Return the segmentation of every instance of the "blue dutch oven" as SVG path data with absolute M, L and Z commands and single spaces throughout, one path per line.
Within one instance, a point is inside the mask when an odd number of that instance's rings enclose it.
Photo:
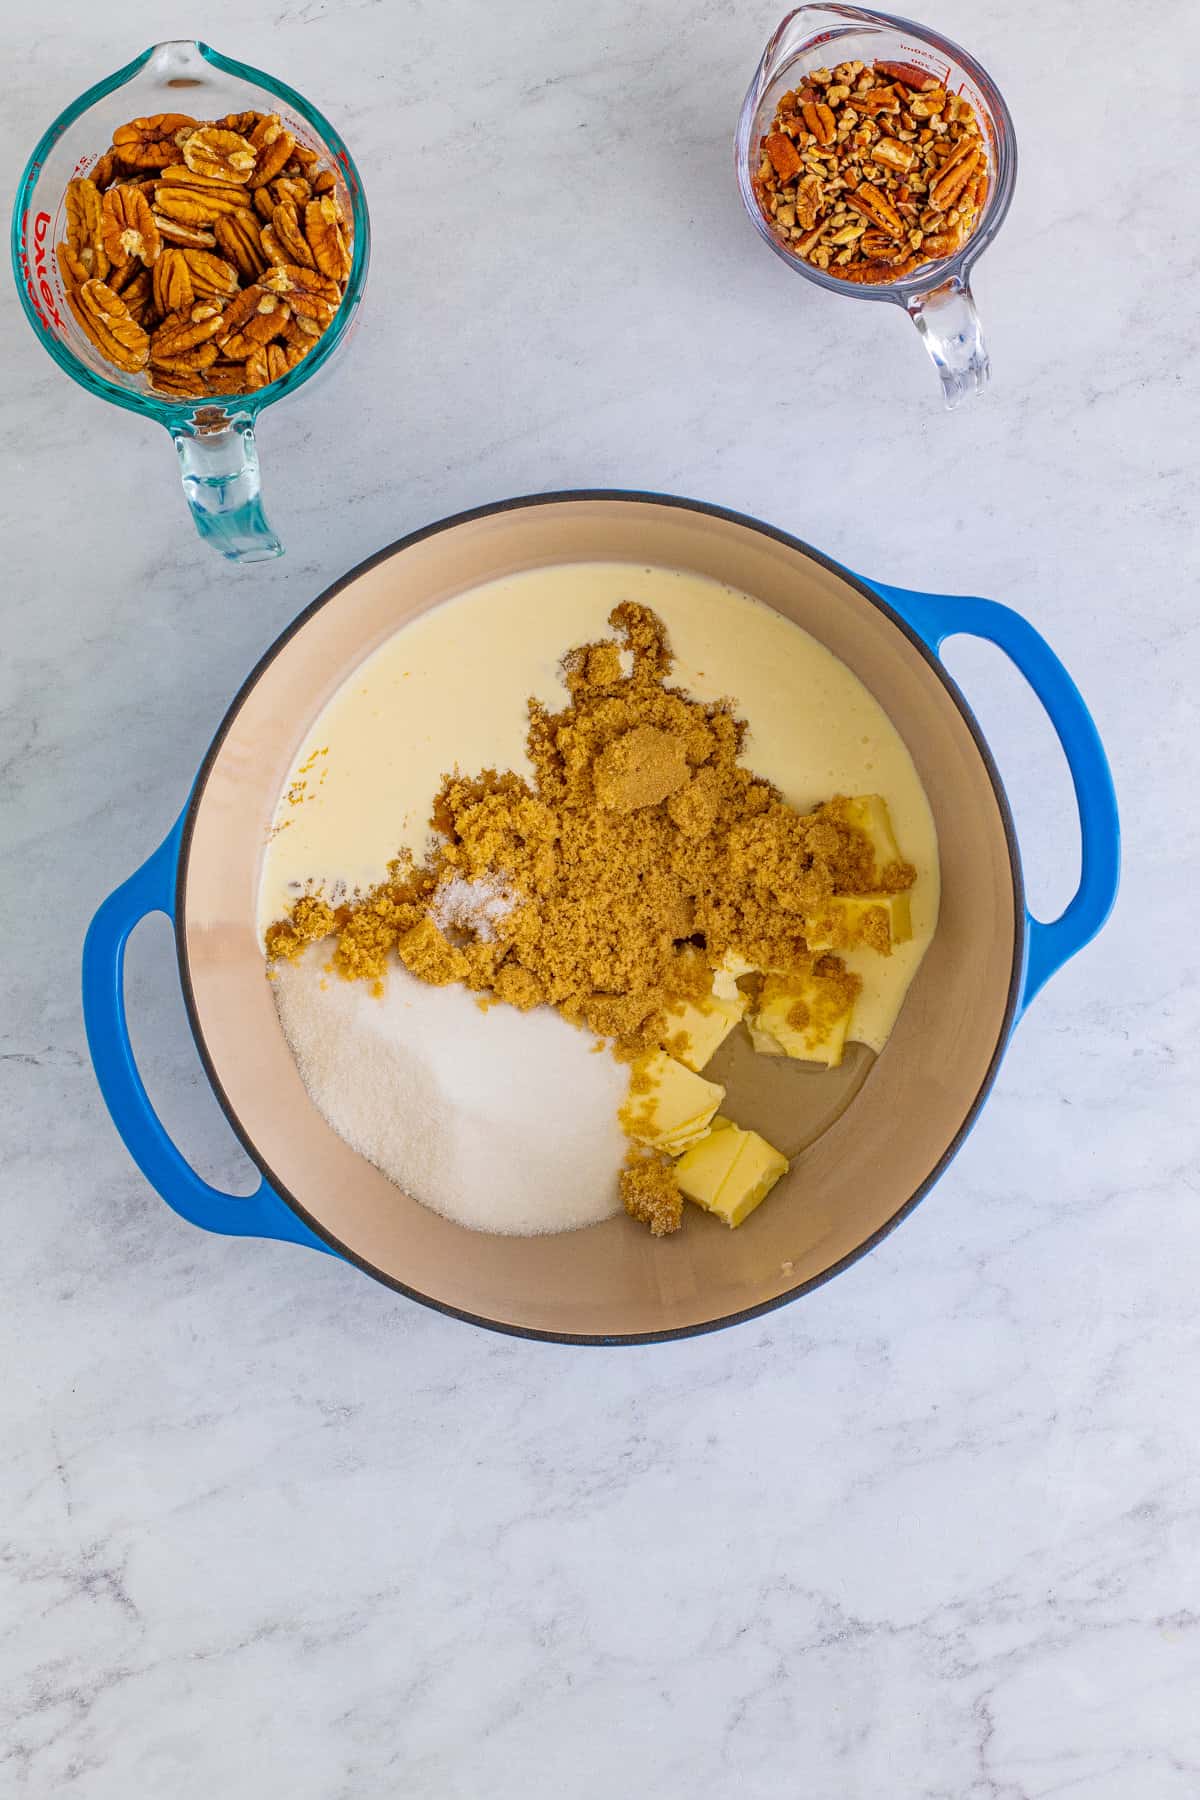
M 183 1219 L 214 1232 L 280 1239 L 337 1255 L 399 1291 L 461 1318 L 524 1335 L 587 1343 L 642 1342 L 714 1329 L 793 1299 L 846 1268 L 899 1223 L 941 1175 L 977 1117 L 1022 1014 L 1049 978 L 1102 928 L 1118 890 L 1119 828 L 1113 785 L 1101 741 L 1079 691 L 1047 643 L 1021 615 L 988 599 L 930 595 L 859 577 L 797 540 L 743 515 L 662 495 L 600 491 L 529 497 L 462 514 L 404 538 L 336 583 L 291 625 L 250 674 L 213 739 L 183 813 L 157 851 L 98 908 L 83 950 L 83 1002 L 91 1058 L 113 1121 L 144 1176 Z M 263 846 L 290 761 L 331 692 L 395 630 L 458 593 L 530 567 L 601 560 L 689 569 L 756 596 L 808 630 L 864 680 L 901 732 L 921 776 L 938 828 L 943 892 L 938 928 L 892 1036 L 851 1102 L 795 1161 L 768 1204 L 734 1235 L 699 1212 L 673 1240 L 654 1240 L 621 1217 L 578 1232 L 524 1240 L 471 1233 L 415 1203 L 334 1135 L 308 1099 L 278 1025 L 256 933 L 255 901 Z M 1078 890 L 1059 918 L 1041 922 L 1027 911 L 1013 821 L 994 762 L 968 706 L 939 659 L 945 640 L 960 633 L 990 640 L 1010 658 L 1042 703 L 1067 757 L 1078 808 L 1083 852 Z M 124 948 L 136 923 L 153 911 L 172 919 L 190 1024 L 214 1090 L 263 1180 L 251 1197 L 231 1197 L 200 1179 L 170 1139 L 151 1107 L 130 1047 L 123 991 Z

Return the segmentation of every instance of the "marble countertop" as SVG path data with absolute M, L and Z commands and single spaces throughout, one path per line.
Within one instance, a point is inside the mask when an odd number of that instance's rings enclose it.
M 271 567 L 226 568 L 192 536 L 164 434 L 76 390 L 38 349 L 5 286 L 4 660 L 0 666 L 0 875 L 7 904 L 0 1037 L 0 1360 L 0 1791 L 17 1796 L 487 1800 L 725 1800 L 1194 1800 L 1200 1793 L 1200 1424 L 1196 685 L 1198 681 L 1195 183 L 1164 179 L 1164 146 L 1187 140 L 1200 21 L 1191 0 L 1168 0 L 1144 36 L 1115 5 L 1019 0 L 939 0 L 930 19 L 991 67 L 1015 113 L 1023 163 L 1012 214 L 975 280 L 995 368 L 987 398 L 947 416 L 916 334 L 897 311 L 833 298 L 789 276 L 741 215 L 729 138 L 773 10 L 744 1 L 683 5 L 282 0 L 261 12 L 207 0 L 203 36 L 307 92 L 341 125 L 369 184 L 376 258 L 356 344 L 337 373 L 264 418 L 260 441 L 269 511 L 289 554 Z M 411 527 L 504 494 L 578 485 L 660 488 L 747 509 L 885 581 L 998 598 L 1030 614 L 1076 674 L 1108 743 L 1125 807 L 1126 883 L 1108 932 L 1055 980 L 1022 1025 L 981 1122 L 940 1186 L 878 1251 L 801 1303 L 714 1337 L 606 1354 L 504 1339 L 434 1315 L 316 1254 L 199 1234 L 171 1214 L 132 1167 L 101 1106 L 83 1044 L 76 965 L 88 917 L 172 822 L 223 707 L 262 648 L 332 578 Z M 120 0 L 86 11 L 52 0 L 1 19 L 5 164 L 13 178 L 47 120 L 98 76 L 189 21 Z M 1067 783 L 1042 716 L 996 654 L 960 642 L 948 654 L 990 735 L 1015 805 L 1035 908 L 1055 911 L 1074 885 L 1075 830 Z M 207 1176 L 248 1184 L 187 1037 L 165 922 L 135 940 L 129 979 L 138 1050 L 165 1119 Z

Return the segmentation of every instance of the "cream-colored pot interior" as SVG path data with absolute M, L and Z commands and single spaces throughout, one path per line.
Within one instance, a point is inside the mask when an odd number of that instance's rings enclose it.
M 504 1327 L 562 1336 L 606 1339 L 699 1329 L 770 1304 L 830 1273 L 883 1233 L 938 1174 L 982 1098 L 1008 1029 L 1017 957 L 1016 873 L 1002 801 L 964 711 L 926 653 L 861 588 L 805 550 L 742 519 L 653 499 L 602 496 L 519 503 L 439 528 L 378 559 L 313 608 L 249 681 L 209 756 L 194 798 L 181 865 L 178 919 L 181 971 L 198 1039 L 223 1103 L 270 1181 L 316 1230 L 370 1272 L 440 1306 Z M 736 1233 L 690 1208 L 684 1232 L 660 1241 L 621 1218 L 563 1236 L 515 1239 L 470 1233 L 411 1200 L 338 1138 L 309 1101 L 280 1029 L 254 928 L 262 849 L 288 765 L 319 710 L 356 666 L 409 619 L 469 588 L 535 566 L 615 559 L 691 570 L 750 593 L 797 622 L 839 656 L 877 697 L 907 742 L 933 811 L 940 843 L 942 892 L 940 923 L 892 1037 L 850 1105 L 797 1160 L 767 1203 Z

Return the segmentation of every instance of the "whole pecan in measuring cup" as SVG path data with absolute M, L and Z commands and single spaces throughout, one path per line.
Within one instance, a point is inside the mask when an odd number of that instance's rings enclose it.
M 325 365 L 345 339 L 363 290 L 369 258 L 369 224 L 361 182 L 345 145 L 321 115 L 289 87 L 194 42 L 175 42 L 154 47 L 69 107 L 42 137 L 24 173 L 14 219 L 13 268 L 29 322 L 59 366 L 92 393 L 163 423 L 176 444 L 185 491 L 199 534 L 230 559 L 256 562 L 283 550 L 263 514 L 253 425 L 262 408 L 288 395 Z
M 966 52 L 923 26 L 849 4 L 802 5 L 783 20 L 766 47 L 742 108 L 736 139 L 737 173 L 744 203 L 764 239 L 796 271 L 830 291 L 900 304 L 914 321 L 937 368 L 948 407 L 985 387 L 990 368 L 969 283 L 970 270 L 1004 221 L 1016 177 L 1016 141 L 1009 111 L 990 77 Z

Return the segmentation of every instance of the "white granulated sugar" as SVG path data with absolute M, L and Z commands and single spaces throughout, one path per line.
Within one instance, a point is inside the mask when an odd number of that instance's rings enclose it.
M 473 996 L 460 986 L 431 987 L 394 965 L 381 998 L 371 995 L 368 984 L 324 974 L 329 948 L 317 946 L 296 963 L 279 965 L 273 987 L 280 1019 L 306 1087 L 319 1111 L 342 1138 L 422 1203 L 473 1230 L 521 1235 L 566 1231 L 600 1221 L 620 1211 L 618 1176 L 628 1144 L 616 1118 L 627 1092 L 628 1071 L 547 1006 L 523 1013 L 503 1004 L 482 1011 Z
M 443 932 L 453 929 L 468 931 L 483 941 L 493 941 L 495 934 L 495 926 L 509 914 L 517 903 L 517 894 L 493 878 L 484 877 L 475 880 L 459 875 L 454 875 L 442 880 L 434 892 L 431 908 L 434 921 Z

